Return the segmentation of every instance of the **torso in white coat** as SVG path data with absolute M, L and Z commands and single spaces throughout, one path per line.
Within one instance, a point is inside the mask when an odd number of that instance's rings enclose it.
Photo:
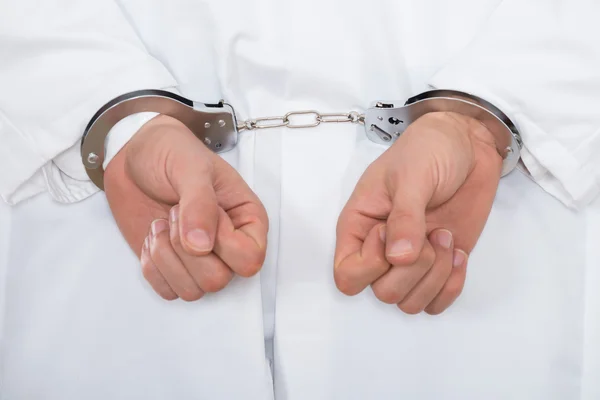
M 11 208 L 0 204 L 0 284 L 4 284 L 0 338 L 0 399 L 253 399 L 302 400 L 361 399 L 475 400 L 484 399 L 563 400 L 600 399 L 600 295 L 600 256 L 596 244 L 600 239 L 600 203 L 578 213 L 569 210 L 519 170 L 502 179 L 486 229 L 470 259 L 465 289 L 458 301 L 442 316 L 409 316 L 377 300 L 369 289 L 352 298 L 337 292 L 332 275 L 336 220 L 365 167 L 385 150 L 368 140 L 361 126 L 328 124 L 308 130 L 276 129 L 242 133 L 237 148 L 223 155 L 241 174 L 264 202 L 270 218 L 269 247 L 262 274 L 250 279 L 237 279 L 223 291 L 195 303 L 162 302 L 141 278 L 138 262 L 121 237 L 101 193 L 74 205 L 58 205 L 43 195 Z M 174 76 L 184 97 L 211 103 L 222 98 L 233 104 L 240 118 L 283 114 L 291 110 L 316 109 L 323 112 L 362 111 L 376 100 L 401 100 L 428 88 L 429 79 L 472 40 L 500 1 L 380 1 L 371 2 L 262 0 L 258 1 L 124 0 L 121 6 L 150 53 L 160 60 Z

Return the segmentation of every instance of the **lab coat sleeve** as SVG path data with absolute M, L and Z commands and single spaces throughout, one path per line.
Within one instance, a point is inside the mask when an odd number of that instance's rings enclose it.
M 80 158 L 79 147 L 82 134 L 88 121 L 101 106 L 116 96 L 133 90 L 153 88 L 171 88 L 177 85 L 174 78 L 160 62 L 149 54 L 116 1 L 32 0 L 19 0 L 3 6 L 0 15 L 0 195 L 6 202 L 13 204 L 46 190 L 59 202 L 73 202 L 83 199 L 97 191 L 86 175 Z M 122 132 L 135 132 L 148 116 L 134 116 L 121 126 Z
M 597 19 L 600 14 L 600 0 L 506 0 L 501 2 L 481 33 L 468 46 L 432 77 L 430 84 L 434 88 L 462 90 L 479 96 L 496 105 L 514 120 L 522 135 L 524 146 L 522 157 L 527 173 L 545 190 L 571 208 L 579 208 L 592 201 L 600 191 L 600 24 Z

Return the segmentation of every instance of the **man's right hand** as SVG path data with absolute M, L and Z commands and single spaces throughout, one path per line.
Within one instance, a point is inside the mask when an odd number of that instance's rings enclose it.
M 268 225 L 268 218 L 263 205 L 237 172 L 226 162 L 203 145 L 186 126 L 177 120 L 161 115 L 148 122 L 110 162 L 106 169 L 104 179 L 106 196 L 118 226 L 130 246 L 140 258 L 144 277 L 161 297 L 171 300 L 179 297 L 187 301 L 199 300 L 206 292 L 215 292 L 225 287 L 235 274 L 246 277 L 256 274 L 264 263 Z

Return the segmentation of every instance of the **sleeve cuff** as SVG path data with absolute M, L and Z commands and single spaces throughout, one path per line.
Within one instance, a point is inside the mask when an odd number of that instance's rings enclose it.
M 548 134 L 528 116 L 513 107 L 501 96 L 496 95 L 482 85 L 463 78 L 457 78 L 458 74 L 454 74 L 446 68 L 434 76 L 430 81 L 430 87 L 437 89 L 449 89 L 462 91 L 481 97 L 498 107 L 515 123 L 521 134 L 524 146 L 521 152 L 521 159 L 523 166 L 519 170 L 527 175 L 545 191 L 556 198 L 569 208 L 578 209 L 590 203 L 600 192 L 600 187 L 591 164 L 598 163 L 590 153 L 590 149 L 600 149 L 600 130 L 590 138 L 586 146 L 580 146 L 577 151 L 572 151 L 561 144 L 559 140 Z
M 109 163 L 139 130 L 140 128 L 159 114 L 152 112 L 144 112 L 142 113 L 132 114 L 120 121 L 109 131 L 105 147 L 105 159 L 103 163 L 103 169 L 106 169 Z M 168 88 L 162 88 L 162 89 L 176 94 L 181 95 L 179 91 L 174 87 L 170 87 Z
M 24 144 L 21 149 L 16 146 L 21 143 L 12 139 L 12 150 L 22 150 L 22 153 L 27 152 L 30 158 L 35 157 L 39 158 L 40 167 L 31 162 L 30 170 L 20 169 L 20 173 L 30 175 L 26 178 L 16 175 L 10 175 L 10 181 L 0 179 L 0 195 L 7 204 L 14 205 L 47 190 L 55 202 L 72 203 L 80 201 L 100 191 L 88 178 L 81 162 L 80 149 L 80 141 L 48 160 L 44 162 L 43 158 L 32 152 L 32 148 Z M 146 112 L 131 115 L 119 122 L 109 133 L 105 147 L 106 157 L 103 165 L 104 169 L 112 159 L 127 143 L 142 126 L 156 116 L 156 113 Z M 157 88 L 179 94 L 174 86 L 165 87 L 161 86 Z M 2 116 L 0 112 L 0 128 L 2 125 Z M 4 153 L 0 147 L 0 156 Z M 19 158 L 13 152 L 13 158 Z M 115 96 L 129 91 L 125 90 Z M 132 86 L 131 90 L 136 90 Z
M 103 164 L 103 169 L 105 169 L 109 163 L 120 150 L 124 147 L 140 128 L 152 119 L 159 114 L 152 112 L 144 112 L 131 115 L 118 122 L 110 131 L 108 135 L 105 147 L 105 158 Z

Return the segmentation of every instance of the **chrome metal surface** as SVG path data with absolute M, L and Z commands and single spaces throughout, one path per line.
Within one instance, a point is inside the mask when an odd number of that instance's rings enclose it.
M 463 92 L 446 90 L 433 90 L 419 95 L 410 99 L 403 105 L 384 102 L 377 102 L 365 112 L 365 128 L 368 138 L 374 142 L 388 146 L 392 144 L 398 139 L 411 123 L 427 113 L 444 111 L 462 114 L 477 119 L 486 125 L 495 138 L 497 149 L 503 160 L 502 176 L 506 175 L 515 168 L 519 160 L 522 143 L 520 135 L 513 122 L 500 110 L 488 102 L 475 96 Z
M 355 111 L 351 111 L 346 113 L 323 113 L 313 110 L 299 110 L 297 111 L 291 111 L 282 116 L 263 117 L 247 120 L 238 125 L 238 131 L 285 127 L 292 129 L 309 128 L 317 127 L 322 123 L 343 123 L 347 122 L 354 123 L 364 123 L 364 115 Z M 306 115 L 313 116 L 303 123 L 299 122 L 294 122 L 295 119 L 301 119 L 297 116 L 301 116 Z
M 105 142 L 110 130 L 121 120 L 131 114 L 142 112 L 155 112 L 173 117 L 185 124 L 207 147 L 216 152 L 225 152 L 236 146 L 239 131 L 285 127 L 295 129 L 316 127 L 323 123 L 343 123 L 364 124 L 367 135 L 370 140 L 388 146 L 395 142 L 410 124 L 427 113 L 443 111 L 459 113 L 480 120 L 494 135 L 498 151 L 504 160 L 502 176 L 514 169 L 520 157 L 522 142 L 518 131 L 512 121 L 500 110 L 490 103 L 482 99 L 464 92 L 445 90 L 428 91 L 411 98 L 402 105 L 391 102 L 377 102 L 363 114 L 356 111 L 344 113 L 322 113 L 312 110 L 291 111 L 282 116 L 264 117 L 246 120 L 238 124 L 234 109 L 222 100 L 217 104 L 208 104 L 195 102 L 167 91 L 155 90 L 143 90 L 125 94 L 114 99 L 99 110 L 89 123 L 82 138 L 81 151 L 82 161 L 89 177 L 99 188 L 103 189 L 103 164 L 105 157 Z M 308 116 L 307 120 L 302 121 L 303 116 Z
M 110 130 L 122 119 L 132 114 L 143 112 L 154 112 L 173 117 L 185 124 L 199 139 L 215 152 L 225 152 L 235 147 L 238 137 L 237 124 L 234 111 L 230 105 L 223 102 L 216 104 L 209 104 L 194 102 L 170 92 L 158 90 L 144 90 L 130 93 L 117 97 L 100 109 L 91 120 L 86 129 L 82 138 L 81 151 L 82 160 L 87 173 L 91 180 L 100 188 L 104 188 L 103 177 L 104 171 L 102 165 L 105 158 L 105 143 Z

